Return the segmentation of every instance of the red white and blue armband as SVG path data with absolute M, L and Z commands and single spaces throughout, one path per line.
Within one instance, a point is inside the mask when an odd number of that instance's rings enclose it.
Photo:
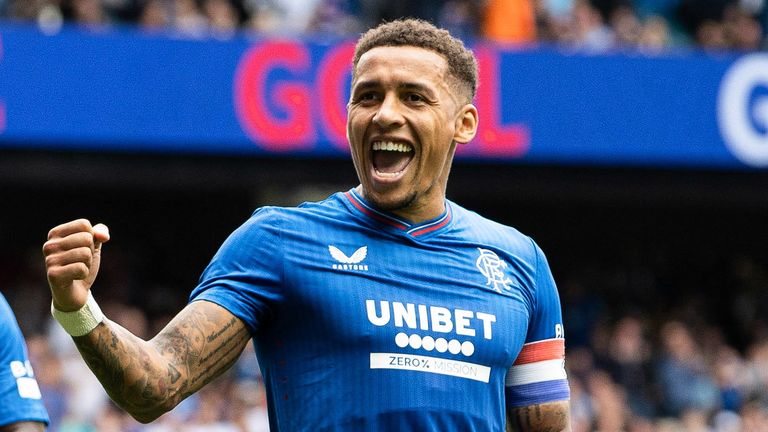
M 525 344 L 512 367 L 508 371 L 505 384 L 506 403 L 508 407 L 517 407 L 570 399 L 570 393 L 564 363 L 564 338 L 555 338 Z

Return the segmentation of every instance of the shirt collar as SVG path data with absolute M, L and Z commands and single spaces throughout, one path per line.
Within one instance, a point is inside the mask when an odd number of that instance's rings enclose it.
M 369 203 L 353 188 L 343 194 L 353 210 L 368 219 L 370 219 L 394 229 L 405 233 L 413 237 L 425 236 L 427 234 L 437 232 L 448 225 L 452 219 L 451 205 L 449 201 L 445 200 L 445 209 L 443 213 L 437 217 L 420 223 L 414 224 L 407 221 L 390 213 L 377 209 Z

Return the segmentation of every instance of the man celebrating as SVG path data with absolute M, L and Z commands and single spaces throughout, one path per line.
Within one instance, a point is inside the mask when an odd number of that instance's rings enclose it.
M 140 421 L 152 421 L 228 369 L 253 337 L 266 383 L 271 431 L 497 431 L 510 430 L 540 431 L 569 430 L 569 391 L 564 366 L 564 340 L 558 293 L 543 253 L 530 238 L 446 200 L 446 185 L 456 146 L 474 139 L 479 115 L 472 102 L 478 82 L 475 57 L 459 40 L 421 20 L 401 20 L 384 24 L 362 35 L 354 54 L 351 96 L 348 105 L 347 134 L 360 185 L 318 203 L 306 203 L 296 208 L 261 207 L 222 244 L 190 296 L 190 303 L 154 338 L 145 342 L 104 317 L 90 293 L 100 264 L 102 244 L 110 239 L 106 226 L 81 219 L 53 228 L 43 248 L 53 300 L 52 313 L 74 338 L 81 354 L 114 401 Z

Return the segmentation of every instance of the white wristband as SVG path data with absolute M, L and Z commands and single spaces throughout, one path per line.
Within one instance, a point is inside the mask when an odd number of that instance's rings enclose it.
M 58 311 L 54 306 L 52 301 L 51 308 L 51 312 L 54 317 L 68 334 L 72 336 L 82 336 L 89 333 L 100 323 L 104 320 L 104 316 L 101 310 L 89 290 L 89 292 L 87 300 L 83 307 L 76 311 L 68 312 Z

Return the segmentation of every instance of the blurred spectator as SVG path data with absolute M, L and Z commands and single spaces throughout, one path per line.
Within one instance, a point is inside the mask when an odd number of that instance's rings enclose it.
M 449 31 L 454 35 L 464 40 L 473 41 L 478 38 L 481 9 L 477 6 L 478 0 L 448 0 L 443 7 L 438 18 L 438 24 Z
M 671 44 L 669 29 L 667 22 L 662 16 L 650 16 L 643 24 L 638 42 L 638 46 L 640 51 L 648 53 L 659 53 Z
M 567 19 L 572 13 L 574 4 L 574 0 L 536 0 L 536 9 L 541 13 L 546 14 L 557 20 Z
M 720 394 L 720 408 L 732 412 L 739 412 L 743 405 L 743 397 L 746 385 L 745 378 L 742 372 L 746 370 L 745 365 L 738 353 L 733 348 L 723 345 L 718 349 L 712 368 L 712 372 Z
M 5 9 L 7 14 L 11 17 L 28 21 L 36 21 L 42 10 L 48 6 L 52 6 L 58 9 L 59 7 L 58 2 L 54 2 L 45 0 L 11 0 L 11 2 Z
M 222 38 L 232 37 L 238 29 L 240 25 L 240 14 L 231 0 L 203 0 L 203 8 L 204 14 L 208 22 L 212 33 L 216 36 Z
M 447 1 L 445 0 L 421 0 L 417 1 L 407 0 L 374 0 L 369 2 L 371 23 L 379 23 L 405 17 L 420 18 L 435 23 L 439 21 L 440 12 Z
M 768 407 L 764 403 L 756 402 L 757 401 L 748 403 L 742 410 L 741 415 L 742 423 L 743 427 L 742 431 L 757 432 L 768 432 Z
M 243 380 L 236 383 L 236 394 L 237 400 L 242 404 L 242 414 L 238 421 L 242 429 L 246 432 L 269 432 L 268 414 L 265 387 L 258 381 L 253 381 Z
M 728 411 L 720 411 L 712 417 L 712 425 L 715 432 L 741 432 L 743 427 L 741 418 L 738 414 Z
M 56 431 L 67 413 L 69 393 L 65 379 L 61 360 L 51 349 L 47 338 L 41 334 L 36 334 L 26 339 L 31 363 L 35 365 L 36 378 L 43 396 L 43 402 L 50 417 L 49 431 Z
M 571 407 L 571 422 L 572 432 L 588 432 L 592 430 L 593 420 L 596 415 L 590 393 L 585 389 L 581 379 L 569 374 L 569 382 L 571 393 L 570 405 Z
M 723 32 L 728 47 L 734 49 L 741 51 L 751 51 L 758 50 L 762 48 L 763 29 L 759 21 L 744 9 L 735 4 L 727 5 L 724 14 Z
M 668 19 L 673 17 L 677 8 L 679 7 L 680 0 L 635 0 L 631 2 L 641 17 L 659 16 Z
M 707 411 L 702 409 L 687 409 L 682 413 L 681 422 L 683 427 L 686 432 L 714 432 L 708 427 Z
M 65 16 L 74 22 L 92 29 L 98 29 L 111 25 L 111 20 L 108 16 L 102 0 L 69 0 L 64 3 Z
M 252 2 L 250 10 L 251 11 L 251 15 L 247 23 L 247 28 L 250 30 L 259 34 L 273 34 L 281 32 L 282 18 L 282 13 L 270 2 Z
M 625 429 L 627 425 L 629 416 L 629 408 L 626 401 L 626 390 L 616 384 L 606 372 L 598 370 L 593 372 L 589 378 L 588 385 L 594 407 L 596 416 L 594 425 L 596 430 L 601 431 L 621 431 Z
M 663 351 L 657 366 L 657 375 L 665 413 L 674 416 L 680 416 L 692 410 L 712 410 L 719 407 L 718 390 L 712 378 L 708 375 L 708 371 L 704 356 L 686 325 L 677 321 L 672 321 L 665 324 L 661 331 L 661 342 Z
M 609 22 L 615 33 L 615 42 L 617 46 L 631 48 L 639 45 L 643 27 L 638 16 L 633 8 L 626 6 L 620 6 L 611 12 Z
M 530 44 L 536 40 L 536 23 L 534 7 L 530 0 L 486 0 L 481 30 L 481 35 L 486 38 L 498 42 L 512 44 Z
M 174 17 L 171 23 L 173 29 L 180 34 L 189 37 L 203 37 L 207 35 L 208 27 L 208 22 L 206 18 L 203 14 L 195 0 L 173 0 L 172 7 Z
M 102 410 L 107 406 L 109 399 L 96 378 L 91 372 L 83 361 L 69 335 L 60 328 L 50 317 L 47 335 L 51 351 L 58 359 L 61 370 L 62 379 L 61 386 L 66 392 L 66 411 L 61 420 L 61 432 L 68 430 L 77 430 L 85 427 L 96 419 Z
M 764 340 L 756 343 L 748 348 L 745 370 L 740 373 L 747 376 L 745 384 L 746 387 L 745 392 L 748 398 L 757 403 L 763 405 L 768 406 L 768 341 Z
M 171 22 L 171 17 L 169 9 L 166 5 L 164 0 L 146 0 L 139 14 L 138 24 L 142 28 L 148 30 L 160 30 L 167 29 Z
M 250 9 L 257 15 L 252 21 L 252 26 L 257 30 L 269 33 L 277 33 L 285 35 L 299 35 L 307 32 L 309 26 L 314 14 L 322 0 L 250 0 Z
M 581 281 L 568 278 L 561 284 L 563 301 L 569 306 L 563 309 L 564 321 L 568 323 L 567 335 L 569 348 L 585 347 L 589 344 L 592 337 L 594 328 L 605 311 L 605 305 L 603 300 L 601 300 L 595 290 L 588 290 Z
M 706 49 L 713 50 L 724 50 L 727 46 L 726 42 L 724 25 L 720 21 L 712 20 L 705 20 L 697 25 L 695 32 L 695 38 L 698 45 Z
M 123 432 L 129 430 L 129 424 L 132 423 L 131 419 L 119 408 L 110 402 L 105 407 L 95 418 L 92 425 L 86 425 L 82 428 L 89 431 L 91 430 L 99 432 Z
M 342 0 L 322 0 L 317 5 L 308 25 L 307 32 L 314 34 L 334 35 L 340 37 L 358 33 L 364 30 L 359 19 L 351 13 L 352 9 L 350 3 Z
M 231 381 L 220 379 L 210 384 L 199 392 L 200 401 L 198 408 L 183 428 L 186 432 L 240 432 L 233 420 L 232 410 L 234 400 L 230 398 Z M 223 398 L 222 395 L 228 395 Z
M 615 382 L 622 387 L 631 390 L 627 395 L 628 407 L 633 415 L 648 418 L 652 418 L 656 415 L 652 400 L 652 389 L 647 386 L 651 381 L 651 347 L 645 336 L 642 322 L 636 318 L 627 316 L 621 319 L 614 328 L 608 352 L 606 368 Z
M 589 51 L 595 51 L 604 52 L 614 47 L 614 31 L 606 25 L 600 12 L 587 0 L 576 0 L 574 4 L 571 19 L 571 23 L 570 33 L 567 37 L 566 42 L 571 45 Z

